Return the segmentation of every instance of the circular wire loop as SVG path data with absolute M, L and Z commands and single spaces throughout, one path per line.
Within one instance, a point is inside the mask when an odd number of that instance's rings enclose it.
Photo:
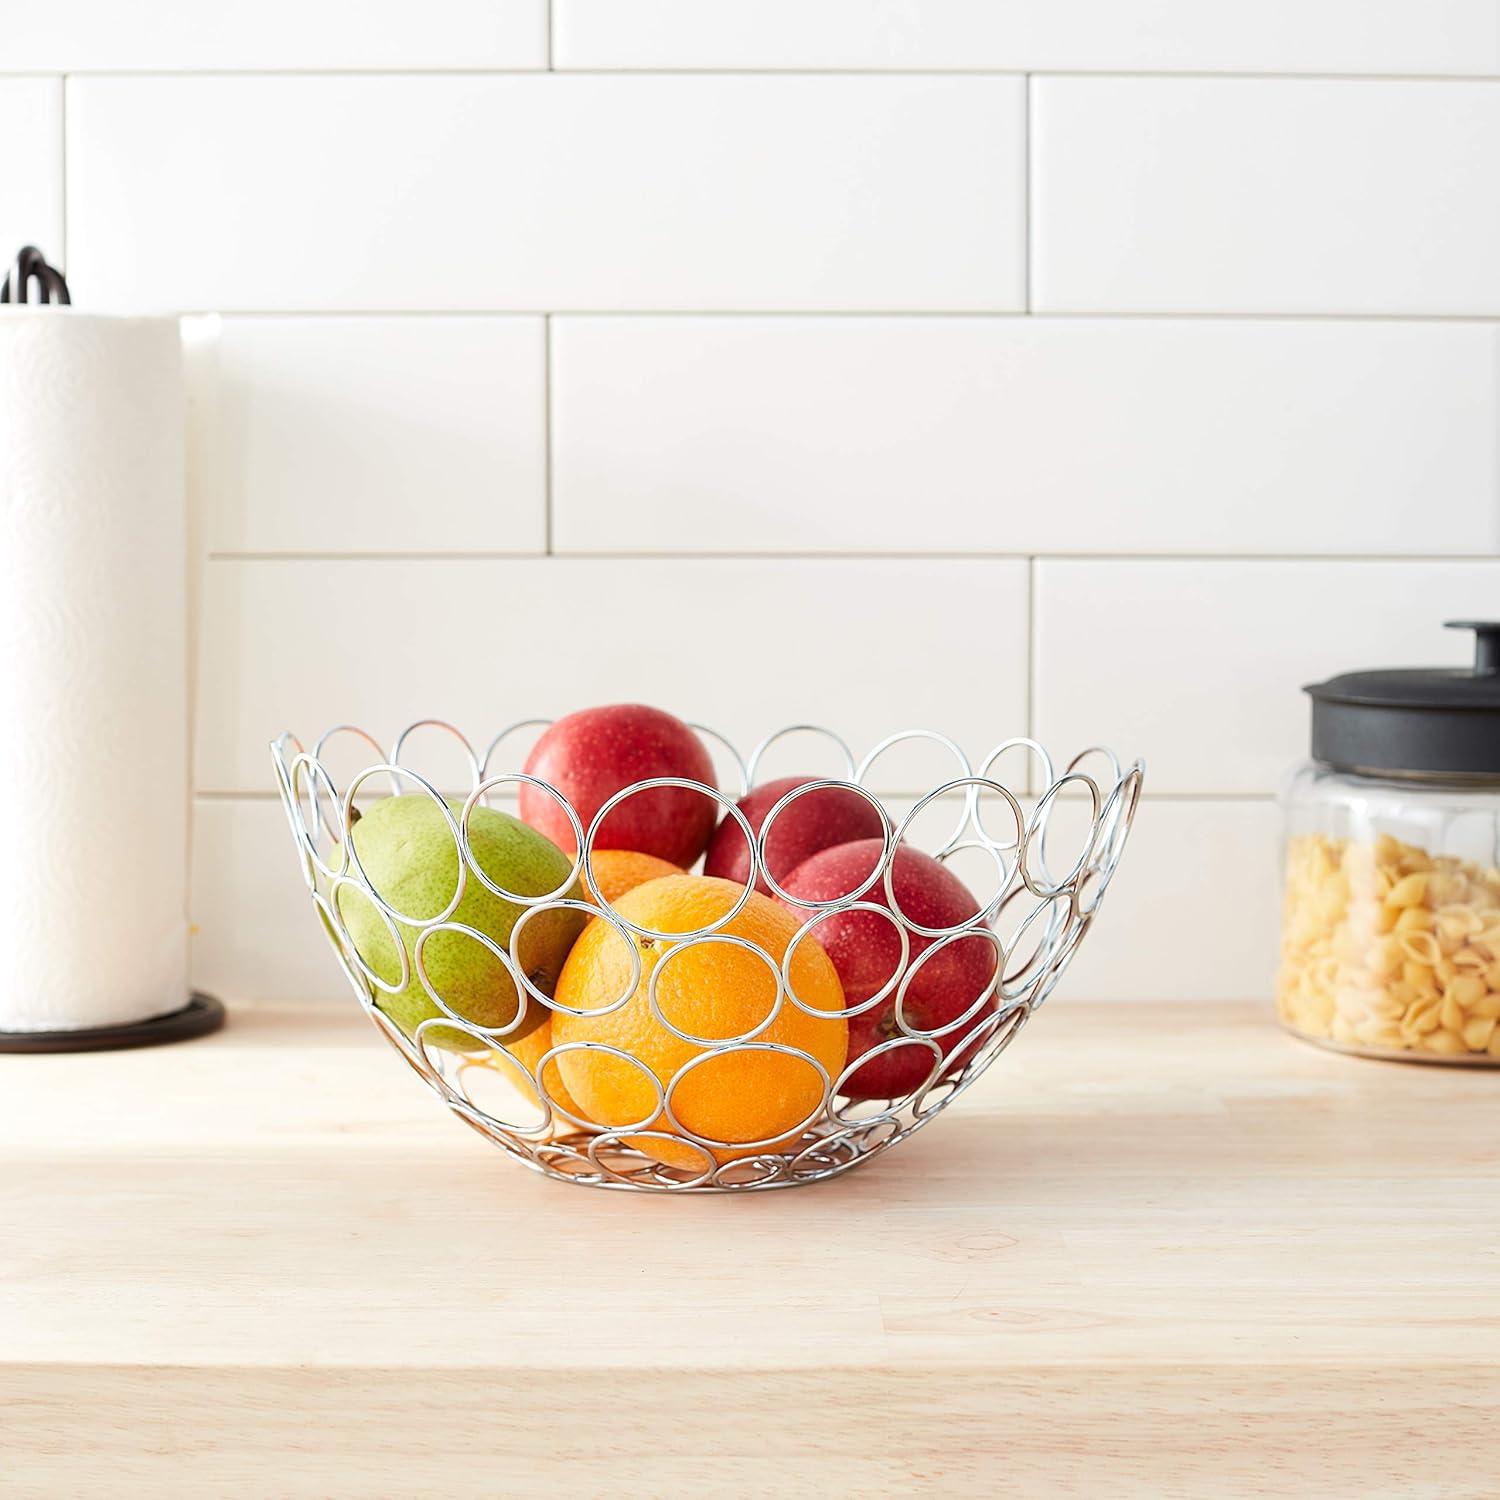
M 435 729 L 455 739 L 463 750 L 471 788 L 476 787 L 482 778 L 480 762 L 472 745 L 459 729 L 448 721 L 436 719 L 423 719 L 406 726 L 399 734 L 393 746 L 389 759 L 392 764 L 401 766 L 401 754 L 407 742 L 415 732 L 425 729 Z
M 893 823 L 888 811 L 877 797 L 866 788 L 854 781 L 826 778 L 811 781 L 788 790 L 768 811 L 761 824 L 759 834 L 752 835 L 751 864 L 770 893 L 782 902 L 815 910 L 832 909 L 857 899 L 872 887 L 880 869 L 889 858 L 893 843 Z M 852 792 L 868 801 L 882 819 L 883 845 L 880 865 L 865 884 L 855 891 L 830 901 L 814 901 L 790 895 L 772 875 L 765 857 L 771 830 L 777 818 L 799 798 L 830 789 Z
M 934 1077 L 917 1093 L 912 1102 L 912 1112 L 918 1123 L 936 1114 L 967 1092 L 1011 1042 L 1032 1011 L 1029 1005 L 1022 1004 L 997 1011 L 985 1019 L 970 1037 L 966 1037 L 953 1054 L 959 1061 L 959 1067 L 945 1077 Z M 930 1107 L 928 1101 L 937 1088 L 945 1092 Z
M 490 1042 L 503 1041 L 514 1036 L 526 1018 L 528 1008 L 520 988 L 516 986 L 517 971 L 508 952 L 485 934 L 468 925 L 447 921 L 425 927 L 418 934 L 413 950 L 413 966 L 424 992 L 443 1014 Z M 455 1011 L 438 990 L 425 969 L 425 951 L 427 943 L 439 933 L 447 933 L 476 941 L 501 965 L 512 984 L 517 1001 L 516 1012 L 512 1020 L 502 1026 L 488 1027 Z
M 1055 779 L 1052 758 L 1039 742 L 1024 736 L 1010 738 L 995 746 L 986 756 L 978 768 L 977 775 L 988 783 L 998 783 L 1004 790 L 1008 808 L 1013 816 L 1014 838 L 1008 841 L 996 840 L 984 825 L 980 795 L 981 789 L 976 786 L 973 819 L 974 832 L 982 840 L 990 842 L 1002 853 L 1019 851 L 1025 832 L 1025 816 L 1016 797 L 992 774 L 996 764 L 1002 757 L 1014 750 L 1023 750 L 1039 763 L 1042 773 L 1040 780 L 1044 786 L 1050 786 Z M 1030 787 L 1030 778 L 1023 778 L 1023 791 Z
M 909 1129 L 900 1129 L 895 1119 L 879 1118 L 822 1136 L 795 1154 L 789 1164 L 789 1171 L 797 1181 L 816 1181 L 837 1175 L 880 1153 L 909 1134 Z M 886 1133 L 877 1139 L 871 1137 L 883 1129 Z
M 707 936 L 722 929 L 742 912 L 754 890 L 757 871 L 754 834 L 744 814 L 723 792 L 691 779 L 678 777 L 657 777 L 635 783 L 615 793 L 598 809 L 584 835 L 583 850 L 583 875 L 590 894 L 601 909 L 608 910 L 617 923 L 639 937 L 660 941 Z M 727 817 L 734 818 L 744 833 L 751 850 L 751 868 L 745 885 L 731 908 L 715 921 L 690 931 L 674 932 L 650 928 L 623 917 L 606 902 L 599 887 L 592 865 L 595 839 L 607 816 L 627 798 L 660 788 L 687 789 L 719 802 Z
M 715 1187 L 727 1189 L 744 1189 L 763 1186 L 785 1174 L 787 1158 L 771 1155 L 752 1155 L 726 1161 L 715 1168 L 712 1178 Z
M 976 926 L 955 931 L 933 941 L 915 960 L 906 971 L 897 990 L 894 1017 L 903 1034 L 912 1038 L 935 1039 L 947 1036 L 960 1030 L 981 1014 L 996 993 L 1007 957 L 1005 946 L 999 936 L 988 926 Z M 990 979 L 960 1016 L 935 1028 L 922 1029 L 912 1025 L 905 1013 L 905 1006 L 910 987 L 924 966 L 950 945 L 975 939 L 988 942 L 996 951 L 995 967 Z
M 309 892 L 316 897 L 318 869 L 302 835 L 302 824 L 298 815 L 287 756 L 289 751 L 294 759 L 304 752 L 301 742 L 288 732 L 271 742 L 270 750 L 274 776 L 279 800 L 291 834 L 298 861 L 299 871 Z
M 324 731 L 314 743 L 311 755 L 326 770 L 325 753 L 330 743 L 340 736 L 348 736 L 360 742 L 373 751 L 377 761 L 386 761 L 387 757 L 380 743 L 365 730 L 353 724 L 341 724 Z M 399 795 L 401 790 L 398 778 L 391 777 L 391 795 Z M 340 801 L 336 791 L 332 795 L 332 806 L 338 808 Z M 333 836 L 342 838 L 342 828 Z M 330 777 L 329 784 L 334 785 Z
M 1073 953 L 1081 942 L 1093 920 L 1093 912 L 1081 914 L 1074 911 L 1063 927 L 1061 935 L 1048 952 L 1045 964 L 1038 974 L 1029 1003 L 1033 1010 L 1038 1009 L 1051 995 L 1071 959 Z
M 581 1177 L 599 1179 L 599 1171 L 584 1154 L 561 1140 L 538 1142 L 533 1151 L 534 1158 L 548 1175 L 563 1175 L 575 1180 Z
M 951 738 L 938 732 L 922 729 L 912 729 L 897 732 L 880 741 L 866 754 L 853 774 L 853 780 L 863 785 L 879 758 L 900 744 L 921 741 L 936 743 L 952 754 L 959 768 L 959 777 L 938 790 L 925 796 L 903 821 L 903 829 L 909 826 L 915 814 L 926 807 L 935 797 L 967 784 L 974 771 L 963 749 Z M 938 853 L 945 851 L 961 838 L 972 814 L 973 793 L 966 793 L 958 820 Z
M 627 1129 L 631 1140 L 625 1139 L 627 1127 L 617 1127 L 591 1139 L 587 1149 L 588 1158 L 602 1171 L 630 1186 L 668 1190 L 692 1189 L 708 1182 L 717 1166 L 713 1155 L 697 1142 L 664 1131 Z M 681 1180 L 674 1179 L 670 1188 L 659 1177 L 656 1170 L 650 1170 L 644 1179 L 635 1172 L 627 1174 L 602 1157 L 601 1152 L 608 1148 L 617 1146 L 626 1148 L 631 1157 L 649 1161 L 631 1142 L 643 1140 L 670 1144 L 674 1150 L 694 1149 L 703 1157 L 704 1165 L 702 1170 Z M 649 1168 L 658 1169 L 664 1164 L 649 1163 Z
M 931 1037 L 911 1034 L 888 1038 L 848 1062 L 832 1085 L 834 1099 L 846 1096 L 847 1086 L 859 1071 L 878 1058 L 903 1049 L 914 1047 L 928 1052 L 932 1057 L 923 1087 L 934 1078 L 943 1065 L 944 1051 Z M 911 1094 L 887 1101 L 885 1109 L 855 1120 L 847 1117 L 837 1104 L 832 1105 L 829 1117 L 842 1124 L 858 1124 L 867 1125 L 884 1118 L 895 1118 L 909 1102 Z M 862 1099 L 849 1101 L 849 1107 L 857 1108 L 872 1101 Z
M 365 1003 L 364 1010 L 378 1032 L 428 1088 L 441 1097 L 441 1090 L 424 1057 L 417 1049 L 414 1043 L 388 1015 L 372 1003 Z
M 507 889 L 491 878 L 483 868 L 472 847 L 470 825 L 474 811 L 495 787 L 513 782 L 534 787 L 550 796 L 562 809 L 574 833 L 575 848 L 581 849 L 583 838 L 581 823 L 568 800 L 548 783 L 526 773 L 514 772 L 490 776 L 476 782 L 462 808 L 458 822 L 460 855 L 482 885 L 499 898 L 519 906 L 531 906 L 551 902 L 566 895 L 578 878 L 582 863 L 582 855 L 575 855 L 567 875 L 552 890 L 540 895 L 529 895 Z
M 529 718 L 514 721 L 503 728 L 492 738 L 479 762 L 479 777 L 481 781 L 491 776 L 490 763 L 500 745 L 513 735 L 525 729 L 536 728 L 544 731 L 555 721 L 547 718 Z
M 738 790 L 736 800 L 742 799 L 749 791 L 750 785 L 746 763 L 733 743 L 717 729 L 702 723 L 692 722 L 688 727 L 701 736 L 706 736 L 712 740 L 729 756 L 736 770 L 738 781 Z
M 1015 886 L 1019 873 L 1016 863 L 1006 864 L 1005 852 L 986 839 L 964 839 L 950 847 L 937 857 L 940 864 L 946 865 L 958 856 L 967 852 L 983 853 L 994 862 L 1000 877 L 994 894 L 979 913 L 978 922 L 988 922 L 998 908 L 998 904 Z
M 518 917 L 511 931 L 510 950 L 514 974 L 528 997 L 554 1012 L 578 1018 L 594 1018 L 610 1014 L 622 1008 L 636 992 L 643 969 L 641 953 L 623 920 L 610 909 L 602 909 L 584 901 L 568 898 L 525 909 Z M 541 913 L 554 910 L 576 910 L 584 913 L 592 920 L 602 921 L 609 925 L 626 948 L 630 957 L 631 975 L 624 992 L 603 1005 L 591 1008 L 570 1007 L 545 992 L 532 980 L 519 956 L 521 937 L 526 926 Z
M 348 869 L 351 841 L 346 838 L 343 829 L 333 830 L 327 822 L 327 815 L 321 811 L 316 786 L 320 780 L 327 789 L 331 806 L 339 807 L 339 799 L 333 782 L 327 771 L 311 752 L 301 752 L 294 759 L 288 776 L 289 790 L 288 815 L 305 858 L 311 862 L 315 872 L 332 881 Z M 318 831 L 326 832 L 341 856 L 337 867 L 326 862 L 318 851 Z M 309 828 L 303 812 L 310 808 L 314 827 Z M 301 790 L 304 777 L 307 784 L 306 791 Z
M 586 1132 L 635 1132 L 649 1129 L 661 1116 L 665 1102 L 665 1091 L 657 1074 L 639 1059 L 617 1047 L 607 1043 L 581 1040 L 561 1043 L 544 1053 L 532 1076 L 540 1095 L 548 1101 L 552 1110 Z M 543 1077 L 547 1064 L 572 1053 L 611 1057 L 639 1073 L 647 1081 L 655 1099 L 648 1113 L 633 1122 L 615 1122 L 605 1125 L 579 1116 L 557 1102 L 546 1087 Z
M 1036 904 L 1019 923 L 1007 945 L 1008 956 L 1001 971 L 999 993 L 1002 1000 L 1016 1000 L 1024 997 L 1032 981 L 1043 972 L 1060 925 L 1067 920 L 1071 910 L 1071 902 L 1063 892 L 1038 898 Z M 1036 946 L 1027 953 L 1024 940 L 1036 923 L 1045 920 L 1045 930 L 1036 938 Z M 1024 953 L 1026 958 L 1007 980 L 1017 955 Z M 1018 888 L 1012 895 L 1019 896 L 1024 888 Z
M 389 995 L 400 994 L 410 982 L 411 970 L 405 945 L 395 922 L 387 911 L 371 901 L 371 908 L 386 930 L 399 960 L 399 979 L 393 983 L 381 977 L 361 953 L 348 928 L 339 896 L 344 889 L 351 889 L 368 902 L 369 895 L 365 885 L 346 874 L 335 878 L 331 883 L 325 909 L 349 957 L 362 974 L 377 989 Z
M 789 1168 L 792 1174 L 801 1180 L 813 1180 L 830 1175 L 859 1161 L 861 1152 L 855 1142 L 862 1134 L 862 1126 L 853 1126 L 846 1130 L 818 1135 L 792 1157 Z
M 1032 894 L 1042 897 L 1058 895 L 1068 890 L 1077 879 L 1089 858 L 1101 809 L 1101 798 L 1097 782 L 1082 773 L 1069 770 L 1052 783 L 1038 801 L 1032 813 L 1018 858 L 1021 879 Z M 1082 785 L 1088 792 L 1091 800 L 1090 835 L 1084 842 L 1080 854 L 1067 875 L 1060 880 L 1051 880 L 1046 851 L 1051 818 L 1059 796 L 1071 784 Z M 1030 856 L 1033 846 L 1036 851 L 1035 868 Z
M 746 787 L 758 784 L 761 764 L 767 752 L 777 743 L 796 734 L 809 734 L 821 737 L 831 743 L 840 754 L 845 775 L 848 779 L 857 780 L 853 753 L 847 742 L 832 730 L 816 724 L 800 723 L 782 728 L 764 737 L 752 750 L 745 764 Z
M 321 892 L 313 890 L 311 898 L 327 938 L 341 969 L 354 991 L 357 999 L 368 1008 L 374 1005 L 374 988 L 360 966 L 355 963 L 349 944 L 335 921 L 328 901 Z
M 455 1112 L 476 1116 L 503 1139 L 509 1132 L 522 1137 L 541 1133 L 550 1127 L 551 1111 L 545 1101 L 537 1099 L 539 1116 L 536 1121 L 518 1123 L 502 1120 L 472 1100 L 465 1087 L 457 1085 L 456 1080 L 462 1077 L 467 1053 L 454 1051 L 440 1043 L 428 1041 L 438 1031 L 458 1030 L 471 1036 L 478 1045 L 471 1052 L 484 1052 L 508 1065 L 525 1083 L 527 1092 L 531 1090 L 531 1078 L 525 1067 L 504 1048 L 496 1046 L 484 1031 L 459 1017 L 425 1018 L 415 1029 L 414 1040 L 444 1099 Z M 522 1103 L 527 1102 L 526 1092 L 518 1091 Z M 454 1080 L 447 1075 L 450 1067 L 455 1072 Z M 488 1062 L 477 1066 L 490 1067 Z
M 796 1008 L 813 1017 L 827 1018 L 835 1014 L 823 1008 L 808 1005 L 797 996 L 791 978 L 791 970 L 797 949 L 822 921 L 834 916 L 855 913 L 866 913 L 888 922 L 895 931 L 901 946 L 901 956 L 890 977 L 877 991 L 866 999 L 837 1013 L 847 1020 L 863 1015 L 875 1009 L 894 992 L 910 959 L 910 940 L 905 926 L 889 908 L 878 903 L 852 901 L 849 905 L 817 912 L 800 927 L 788 944 L 783 956 L 781 968 L 782 982 L 787 997 Z
M 995 894 L 972 916 L 959 923 L 941 927 L 929 927 L 916 922 L 901 909 L 894 894 L 894 859 L 888 860 L 883 871 L 884 889 L 887 902 L 912 932 L 923 937 L 940 938 L 986 923 L 1004 899 L 1011 880 L 1011 872 L 1006 867 L 1002 851 L 985 838 L 977 845 L 993 859 L 999 876 Z M 967 774 L 932 790 L 913 805 L 896 832 L 897 846 L 904 842 L 908 829 L 930 803 L 959 789 L 966 790 L 966 804 L 978 788 L 990 790 L 1009 800 L 1020 818 L 1020 804 L 1003 784 Z M 945 853 L 957 853 L 958 844 L 951 840 Z
M 786 992 L 782 969 L 766 950 L 753 941 L 736 935 L 720 932 L 685 940 L 667 949 L 654 965 L 647 984 L 648 1006 L 653 1017 L 661 1026 L 678 1039 L 696 1046 L 711 1048 L 742 1044 L 755 1040 L 770 1027 L 781 1013 Z M 673 960 L 679 960 L 683 954 L 712 944 L 750 953 L 763 964 L 770 974 L 774 990 L 772 1001 L 764 1017 L 753 1027 L 732 1036 L 713 1037 L 697 1035 L 680 1027 L 667 1017 L 661 1004 L 659 990 L 662 974 Z
M 411 769 L 386 763 L 365 769 L 355 776 L 344 795 L 343 802 L 345 826 L 349 826 L 356 794 L 365 781 L 376 775 L 391 774 L 393 781 L 403 777 L 415 783 L 437 806 L 453 841 L 457 870 L 455 891 L 450 901 L 439 913 L 423 916 L 403 913 L 386 900 L 378 890 L 363 866 L 355 840 L 351 838 L 344 840 L 349 859 L 373 902 L 398 921 L 409 926 L 418 927 L 446 922 L 457 910 L 466 888 L 468 866 L 462 852 L 458 825 L 445 799 L 427 779 Z
M 1079 892 L 1079 907 L 1083 914 L 1090 915 L 1097 909 L 1116 870 L 1135 819 L 1143 782 L 1143 769 L 1139 760 L 1113 788 L 1099 817 L 1085 875 L 1096 874 L 1098 878 L 1092 889 L 1092 899 L 1084 903 L 1082 883 Z
M 1086 748 L 1073 756 L 1065 767 L 1065 774 L 1073 774 L 1078 772 L 1084 763 L 1092 757 L 1097 757 L 1104 760 L 1110 771 L 1108 779 L 1111 783 L 1119 781 L 1124 773 L 1117 755 L 1108 746 L 1096 745 Z
M 797 1138 L 826 1113 L 831 1097 L 831 1081 L 827 1071 L 819 1061 L 804 1050 L 782 1043 L 754 1041 L 705 1051 L 683 1064 L 668 1083 L 663 1107 L 666 1117 L 674 1129 L 690 1141 L 713 1150 L 757 1151 Z M 673 1108 L 673 1095 L 685 1078 L 705 1065 L 729 1057 L 739 1057 L 751 1052 L 758 1052 L 793 1058 L 804 1063 L 815 1072 L 821 1083 L 821 1097 L 811 1111 L 802 1119 L 771 1135 L 751 1140 L 722 1140 L 700 1134 L 683 1125 Z

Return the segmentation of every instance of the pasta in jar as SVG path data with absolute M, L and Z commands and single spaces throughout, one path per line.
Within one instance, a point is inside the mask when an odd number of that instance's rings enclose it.
M 1434 854 L 1385 833 L 1368 842 L 1310 832 L 1288 840 L 1282 944 L 1276 994 L 1280 1017 L 1289 1027 L 1312 1038 L 1379 1053 L 1421 1053 L 1440 1058 L 1500 1061 L 1500 870 L 1452 855 Z

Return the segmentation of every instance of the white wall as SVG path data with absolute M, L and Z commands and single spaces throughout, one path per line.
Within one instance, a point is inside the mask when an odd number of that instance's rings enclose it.
M 864 743 L 915 721 L 951 731 L 973 750 L 1029 730 L 1065 752 L 1102 739 L 1150 763 L 1137 840 L 1068 988 L 1097 996 L 1241 996 L 1266 990 L 1274 945 L 1274 785 L 1306 743 L 1302 682 L 1353 665 L 1464 659 L 1442 618 L 1500 611 L 1496 320 L 1500 311 L 1500 17 L 1493 0 L 598 0 L 266 1 L 251 7 L 154 0 L 58 0 L 14 9 L 0 48 L 0 247 L 34 239 L 66 267 L 80 304 L 224 310 L 223 393 L 208 534 L 195 834 L 199 980 L 233 998 L 339 993 L 297 885 L 263 751 L 272 732 L 356 720 L 383 736 L 422 713 L 455 717 L 480 737 L 511 718 L 639 694 L 749 739 L 809 715 Z

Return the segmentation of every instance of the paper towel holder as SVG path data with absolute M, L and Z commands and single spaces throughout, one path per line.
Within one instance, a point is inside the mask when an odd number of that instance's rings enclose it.
M 78 1029 L 31 1032 L 0 1032 L 0 1053 L 51 1053 L 120 1050 L 187 1040 L 217 1031 L 225 1022 L 225 1009 L 219 1000 L 195 991 L 188 1004 L 179 1010 L 143 1021 Z
M 34 281 L 37 287 L 39 304 L 45 305 L 55 302 L 61 305 L 71 305 L 71 297 L 66 280 L 62 273 L 48 263 L 40 250 L 30 244 L 22 248 L 0 287 L 0 304 L 9 303 L 13 300 L 18 304 L 27 304 L 29 284 Z
M 10 1032 L 0 1030 L 0 1054 L 118 1050 L 186 1040 L 219 1031 L 225 1021 L 225 1008 L 218 999 L 194 990 L 187 1004 L 176 1010 L 140 1021 L 64 1030 Z M 0 304 L 27 305 L 29 288 L 35 282 L 39 305 L 71 305 L 71 296 L 63 273 L 50 265 L 37 247 L 24 246 L 0 286 Z

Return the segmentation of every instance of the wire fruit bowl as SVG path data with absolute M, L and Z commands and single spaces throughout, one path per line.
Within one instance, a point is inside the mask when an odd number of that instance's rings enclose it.
M 1139 801 L 1144 769 L 1096 746 L 1073 757 L 1059 773 L 1044 747 L 1028 738 L 1006 739 L 975 765 L 951 738 L 925 729 L 891 734 L 858 760 L 840 736 L 818 726 L 794 725 L 767 736 L 744 758 L 725 737 L 700 724 L 690 726 L 731 765 L 732 793 L 673 776 L 638 782 L 611 796 L 586 826 L 559 790 L 523 771 L 503 770 L 506 743 L 551 721 L 533 718 L 507 726 L 482 753 L 445 721 L 421 720 L 400 732 L 388 753 L 366 730 L 341 724 L 307 747 L 289 732 L 271 743 L 274 771 L 305 884 L 340 967 L 370 1021 L 452 1113 L 520 1163 L 545 1176 L 592 1187 L 659 1192 L 748 1191 L 792 1186 L 838 1176 L 915 1134 L 977 1081 L 1052 993 L 1097 913 L 1123 853 Z M 750 868 L 736 902 L 716 918 L 689 931 L 659 931 L 627 917 L 603 898 L 595 867 L 595 840 L 607 815 L 632 796 L 667 787 L 686 788 L 711 799 L 745 839 Z M 789 895 L 767 866 L 766 849 L 776 823 L 800 797 L 831 789 L 866 800 L 883 823 L 881 856 L 863 883 L 829 900 Z M 444 911 L 418 917 L 392 906 L 369 879 L 351 832 L 369 801 L 389 794 L 425 794 L 440 810 L 457 852 L 457 886 Z M 481 866 L 469 837 L 476 809 L 514 798 L 527 785 L 551 797 L 567 816 L 578 852 L 566 879 L 537 896 L 508 891 Z M 563 1004 L 534 981 L 519 953 L 525 930 L 548 911 L 580 913 L 612 930 L 631 966 L 621 993 L 586 1009 Z M 893 929 L 902 957 L 878 991 L 841 1012 L 817 1007 L 798 994 L 792 973 L 807 941 L 839 913 L 867 912 Z M 671 1020 L 663 1007 L 661 976 L 692 949 L 747 952 L 764 965 L 770 1008 L 735 1034 L 704 1036 Z M 704 1099 L 708 1067 L 799 1070 L 806 1114 L 757 1140 L 684 1123 L 684 1099 Z M 993 871 L 993 884 L 971 917 L 945 927 L 923 925 L 898 904 L 893 883 L 896 853 L 934 820 L 940 814 L 942 831 L 926 840 L 936 861 L 975 860 Z M 483 1027 L 439 992 L 423 959 L 431 938 L 444 931 L 478 941 L 505 971 L 521 1003 L 507 1025 Z M 641 1001 L 687 1059 L 665 1079 L 638 1056 L 602 1040 L 564 1040 L 530 1062 L 509 1046 L 544 1020 L 555 1030 L 620 1011 Z M 923 1027 L 907 1009 L 912 984 L 947 948 L 978 940 L 994 951 L 990 981 L 960 1015 Z M 816 735 L 833 747 L 843 774 L 805 782 L 782 795 L 756 831 L 736 804 L 754 784 L 770 748 L 790 735 Z M 584 1114 L 559 1081 L 568 1053 L 593 1053 L 590 1064 L 624 1070 L 649 1097 L 638 1116 L 604 1125 Z M 899 744 L 934 743 L 953 757 L 956 772 L 898 815 L 868 785 L 876 764 Z M 837 1071 L 815 1057 L 808 1028 L 839 1026 L 884 1006 L 888 1037 Z M 783 903 L 796 902 L 796 930 L 779 953 L 730 930 L 759 883 Z M 352 890 L 369 903 L 393 941 L 400 976 L 381 972 L 360 952 L 345 920 L 343 895 Z M 414 734 L 449 736 L 467 773 L 468 793 L 446 795 L 410 762 Z M 452 918 L 471 881 L 520 909 L 506 946 Z M 905 1049 L 923 1077 L 896 1097 L 870 1097 L 850 1079 L 881 1055 Z M 381 1005 L 416 977 L 434 1012 L 407 1032 Z M 1027 756 L 1041 792 L 1015 791 L 996 776 L 1002 758 Z M 338 786 L 333 767 L 353 749 L 369 761 Z M 643 987 L 642 951 L 654 959 Z M 415 937 L 408 955 L 400 930 Z

